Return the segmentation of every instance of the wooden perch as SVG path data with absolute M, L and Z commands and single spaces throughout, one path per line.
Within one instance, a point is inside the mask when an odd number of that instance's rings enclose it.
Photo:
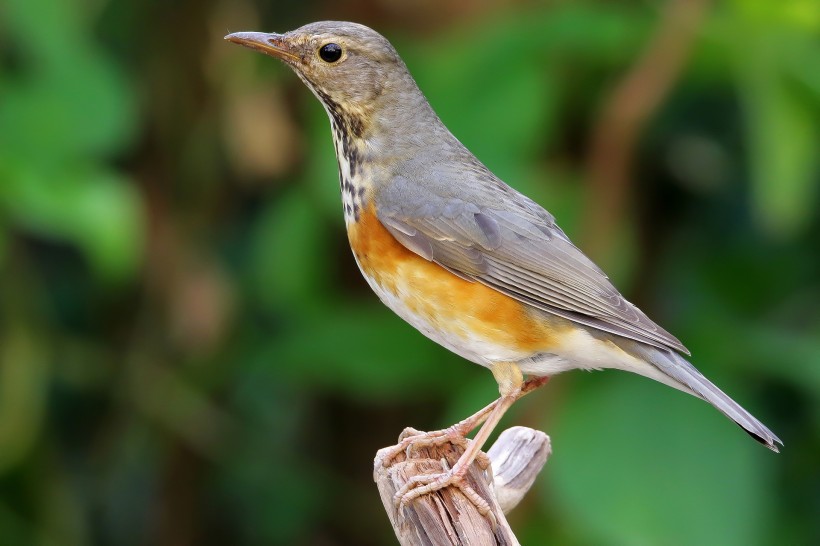
M 404 546 L 432 545 L 437 546 L 494 546 L 519 544 L 504 515 L 513 509 L 528 491 L 547 459 L 551 450 L 549 437 L 542 432 L 524 427 L 513 427 L 502 432 L 495 444 L 487 452 L 492 466 L 484 470 L 477 459 L 470 468 L 466 479 L 479 496 L 489 504 L 491 511 L 485 517 L 456 487 L 449 487 L 418 498 L 400 511 L 394 499 L 395 493 L 413 476 L 438 472 L 453 466 L 463 451 L 461 447 L 450 443 L 414 449 L 409 460 L 403 452 L 385 465 L 384 458 L 391 448 L 383 448 L 377 453 L 374 463 L 374 477 L 387 513 L 400 544 Z M 409 432 L 403 432 L 400 440 Z

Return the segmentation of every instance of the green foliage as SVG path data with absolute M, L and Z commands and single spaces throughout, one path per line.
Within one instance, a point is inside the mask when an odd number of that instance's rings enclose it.
M 594 378 L 584 377 L 578 389 L 562 408 L 562 414 L 550 431 L 557 448 L 549 469 L 550 488 L 543 493 L 562 499 L 561 514 L 587 543 L 596 544 L 754 544 L 770 530 L 773 505 L 767 494 L 772 486 L 771 455 L 761 450 L 751 450 L 746 436 L 737 432 L 732 424 L 715 418 L 714 410 L 683 394 L 667 392 L 665 388 L 636 377 L 609 377 L 606 385 Z
M 730 19 L 719 21 L 717 29 L 721 36 L 744 34 L 745 40 L 729 43 L 724 39 L 720 41 L 731 53 L 730 62 L 736 66 L 738 91 L 746 113 L 751 180 L 756 211 L 765 227 L 775 235 L 782 236 L 805 229 L 811 222 L 817 198 L 818 172 L 820 165 L 817 143 L 820 137 L 817 121 L 820 117 L 818 87 L 812 88 L 814 75 L 820 72 L 820 45 L 817 40 L 820 27 L 800 2 L 787 2 L 792 10 L 758 4 L 755 10 L 740 3 Z
M 31 334 L 20 328 L 8 330 L 0 340 L 3 352 L 0 356 L 0 384 L 2 388 L 0 395 L 0 451 L 0 473 L 6 472 L 20 463 L 29 454 L 43 425 L 44 401 L 46 386 L 46 364 L 43 352 L 37 345 Z M 26 366 L 14 365 L 15 360 L 25 362 Z
M 489 374 L 434 345 L 383 308 L 357 273 L 344 233 L 327 115 L 295 77 L 273 61 L 221 42 L 223 30 L 285 30 L 282 22 L 338 18 L 317 4 L 270 7 L 250 4 L 7 0 L 0 12 L 0 544 L 389 544 L 393 540 L 368 468 L 376 449 L 391 444 L 404 426 L 433 429 L 447 425 L 489 402 L 497 391 Z M 516 534 L 527 544 L 810 544 L 817 536 L 820 436 L 820 128 L 820 21 L 814 0 L 716 2 L 699 26 L 691 58 L 634 149 L 627 208 L 617 219 L 619 254 L 610 270 L 627 295 L 692 349 L 694 364 L 785 439 L 782 455 L 768 454 L 704 403 L 649 381 L 613 372 L 561 376 L 513 409 L 503 425 L 535 420 L 553 437 L 554 456 L 515 519 Z M 646 49 L 662 15 L 660 4 L 642 2 L 568 1 L 497 9 L 381 6 L 367 23 L 390 37 L 447 126 L 501 178 L 547 207 L 572 236 L 591 224 L 584 211 L 590 136 L 612 91 Z M 242 143 L 265 141 L 299 151 L 275 166 L 240 169 Z M 251 92 L 275 86 L 279 119 L 237 120 L 235 105 Z M 443 23 L 435 30 L 415 31 L 390 9 Z
M 26 64 L 0 75 L 0 127 L 4 128 L 0 135 L 0 207 L 14 224 L 48 238 L 65 240 L 74 244 L 86 254 L 92 266 L 102 278 L 119 279 L 132 274 L 140 253 L 142 230 L 140 198 L 122 174 L 113 172 L 104 162 L 131 141 L 135 120 L 134 102 L 120 69 L 89 36 L 90 22 L 80 19 L 85 14 L 64 3 L 10 1 L 4 9 L 5 26 L 12 41 L 17 62 Z

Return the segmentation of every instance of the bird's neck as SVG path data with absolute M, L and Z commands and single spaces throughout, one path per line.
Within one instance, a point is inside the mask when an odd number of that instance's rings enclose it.
M 381 183 L 389 182 L 392 172 L 391 166 L 414 160 L 429 147 L 440 148 L 444 140 L 451 139 L 457 142 L 443 125 L 420 91 L 403 95 L 387 93 L 367 109 L 348 104 L 339 104 L 322 92 L 316 92 L 329 116 L 337 159 L 341 194 L 346 222 L 348 226 L 359 221 L 360 212 L 366 207 Z
M 344 107 L 319 92 L 320 97 L 329 117 L 338 166 L 339 181 L 346 225 L 358 222 L 360 214 L 372 194 L 372 187 L 365 135 L 369 128 L 368 113 Z

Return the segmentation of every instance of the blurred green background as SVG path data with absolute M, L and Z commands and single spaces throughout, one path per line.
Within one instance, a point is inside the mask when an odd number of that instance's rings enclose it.
M 346 244 L 327 115 L 294 75 L 271 59 L 222 41 L 225 33 L 242 30 L 286 31 L 316 19 L 348 19 L 374 26 L 394 42 L 445 124 L 498 175 L 551 210 L 571 237 L 603 266 L 626 295 L 687 344 L 698 367 L 781 436 L 786 445 L 779 457 L 758 446 L 709 405 L 637 376 L 616 372 L 566 374 L 515 407 L 501 425 L 526 424 L 550 433 L 555 453 L 511 523 L 523 544 L 585 545 L 820 544 L 820 7 L 815 0 L 460 2 L 365 0 L 290 3 L 247 0 L 4 0 L 0 5 L 0 543 L 9 545 L 390 544 L 395 542 L 371 478 L 375 450 L 393 444 L 402 427 L 441 428 L 484 405 L 498 393 L 489 373 L 438 348 L 385 309 L 362 281 Z

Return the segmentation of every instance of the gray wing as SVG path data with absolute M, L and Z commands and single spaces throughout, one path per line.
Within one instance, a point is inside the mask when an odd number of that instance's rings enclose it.
M 682 343 L 655 323 L 622 296 L 598 267 L 573 245 L 548 212 L 485 171 L 474 186 L 431 191 L 436 186 L 398 176 L 375 196 L 376 212 L 379 219 L 397 240 L 410 250 L 468 280 L 480 282 L 531 306 L 595 328 L 655 346 L 689 353 Z

